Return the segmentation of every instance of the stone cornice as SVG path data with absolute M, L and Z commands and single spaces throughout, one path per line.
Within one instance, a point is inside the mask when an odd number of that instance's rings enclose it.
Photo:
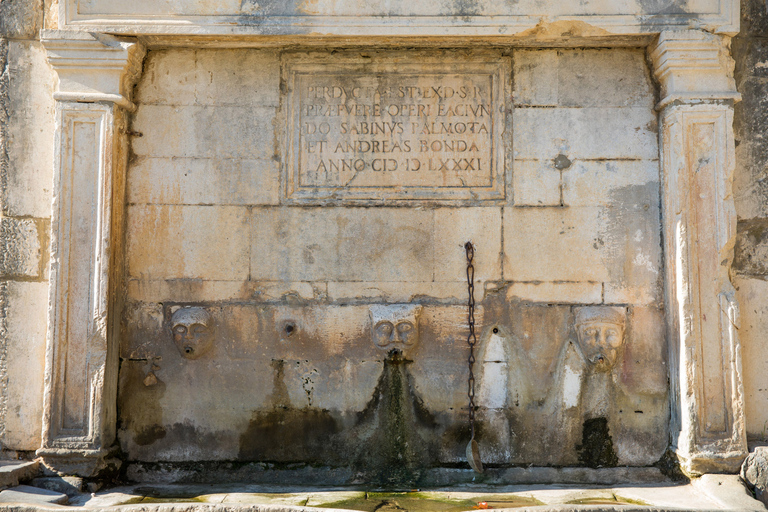
M 64 101 L 99 102 L 111 102 L 124 108 L 133 109 L 131 98 L 131 91 L 140 73 L 145 49 L 141 44 L 130 38 L 118 38 L 113 36 L 83 32 L 57 31 L 42 31 L 42 42 L 46 50 L 49 62 L 58 75 L 59 81 L 53 98 Z
M 670 104 L 677 101 L 688 103 L 723 100 L 739 101 L 741 97 L 737 91 L 733 77 L 734 62 L 730 55 L 727 38 L 696 30 L 682 30 L 680 31 L 663 31 L 657 41 L 650 49 L 649 55 L 654 67 L 654 74 L 661 87 L 661 100 L 656 108 L 661 109 Z
M 580 34 L 600 41 L 605 35 L 648 36 L 670 29 L 699 28 L 713 33 L 734 35 L 739 32 L 739 1 L 680 0 L 661 2 L 617 2 L 570 0 L 542 2 L 457 2 L 453 0 L 433 0 L 426 2 L 399 0 L 364 2 L 342 1 L 302 2 L 226 0 L 215 2 L 118 2 L 114 0 L 59 0 L 58 5 L 59 27 L 125 35 L 233 37 L 244 36 L 301 36 L 303 40 L 332 36 L 365 40 L 372 37 L 397 38 L 411 36 L 422 37 L 490 37 L 529 36 L 557 29 L 559 41 L 568 42 Z

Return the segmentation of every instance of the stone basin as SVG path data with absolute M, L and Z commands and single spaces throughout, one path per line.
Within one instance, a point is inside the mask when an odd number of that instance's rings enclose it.
M 187 512 L 225 511 L 230 512 L 280 512 L 356 510 L 370 512 L 406 511 L 415 512 L 459 512 L 475 510 L 558 511 L 716 511 L 763 511 L 765 507 L 750 496 L 736 475 L 706 475 L 696 480 L 684 484 L 662 481 L 643 485 L 623 484 L 613 486 L 541 485 L 486 486 L 474 484 L 444 488 L 407 490 L 400 492 L 380 492 L 370 489 L 342 487 L 333 488 L 239 484 L 199 485 L 143 485 L 116 487 L 95 493 L 85 493 L 70 497 L 68 506 L 42 505 L 30 503 L 6 504 L 4 510 L 19 512 L 38 510 L 53 510 Z

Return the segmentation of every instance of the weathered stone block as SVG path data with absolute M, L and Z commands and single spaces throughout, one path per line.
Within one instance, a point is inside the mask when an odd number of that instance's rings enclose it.
M 125 334 L 120 341 L 120 357 L 127 359 L 153 359 L 156 351 L 152 348 L 159 333 L 163 332 L 165 318 L 162 304 L 157 302 L 138 302 L 134 299 L 126 304 L 122 313 L 122 323 Z
M 134 101 L 141 105 L 154 104 L 192 105 L 196 103 L 197 69 L 197 51 L 189 49 L 176 49 L 172 50 L 157 50 L 148 52 L 145 59 L 142 77 L 135 89 Z
M 737 224 L 737 234 L 734 258 L 732 268 L 741 275 L 765 278 L 768 274 L 768 219 L 762 218 L 739 220 Z
M 768 88 L 768 80 L 763 77 L 745 77 L 739 85 L 739 89 L 742 94 L 742 102 L 737 103 L 734 108 L 735 112 L 735 118 L 734 125 L 735 137 L 746 142 L 759 142 L 752 140 L 752 134 L 762 133 L 768 123 L 766 112 L 768 108 L 768 100 L 764 94 Z
M 38 474 L 39 468 L 39 462 L 35 461 L 11 460 L 2 460 L 0 463 L 0 489 L 4 488 L 17 486 L 20 482 L 29 480 Z
M 350 303 L 370 301 L 384 301 L 392 303 L 409 303 L 420 300 L 429 299 L 436 299 L 442 302 L 453 303 L 467 301 L 467 287 L 466 282 L 455 281 L 451 282 L 414 282 L 410 281 L 400 282 L 395 281 L 383 282 L 363 282 L 333 281 L 327 283 L 327 297 L 334 302 L 343 303 Z M 475 298 L 480 301 L 483 294 L 482 289 L 478 287 L 475 291 Z
M 768 306 L 764 299 L 768 294 L 768 281 L 760 279 L 737 277 L 734 282 L 737 290 L 737 297 L 741 304 L 739 336 L 742 346 L 742 360 L 744 391 L 744 403 L 747 435 L 756 439 L 765 440 L 768 432 L 768 395 L 765 391 L 768 387 L 768 362 L 764 356 L 764 333 L 768 331 Z
M 259 280 L 276 280 L 299 281 L 313 280 L 366 281 L 374 282 L 389 281 L 432 282 L 434 277 L 434 255 L 435 245 L 434 216 L 431 210 L 386 208 L 376 209 L 338 208 L 315 208 L 307 209 L 287 208 L 253 209 L 252 264 L 252 278 Z
M 734 174 L 733 187 L 735 204 L 740 218 L 768 217 L 768 207 L 764 199 L 768 194 L 768 182 L 765 178 L 765 163 L 768 156 L 768 139 L 762 136 L 768 129 L 768 78 L 745 77 L 738 86 L 742 94 L 743 100 L 734 106 L 734 133 L 737 141 L 736 154 L 737 170 Z
M 3 217 L 0 221 L 0 240 L 2 240 L 2 248 L 0 248 L 0 276 L 40 277 L 41 269 L 40 263 L 42 256 L 40 242 L 40 233 L 38 233 L 38 225 L 34 220 Z
M 554 161 L 526 160 L 518 160 L 514 162 L 513 177 L 513 187 L 514 205 L 519 206 L 561 206 L 561 172 L 554 167 Z
M 225 206 L 151 206 L 133 205 L 128 208 L 127 249 L 128 275 L 132 277 L 153 278 L 195 278 L 217 280 L 246 280 L 249 274 L 249 240 L 248 211 L 245 207 Z
M 221 49 L 193 50 L 175 49 L 171 50 L 153 50 L 147 54 L 143 77 L 136 89 L 136 102 L 142 104 L 187 105 L 250 105 L 277 106 L 279 102 L 279 63 L 277 51 L 250 49 Z
M 230 300 L 253 300 L 257 302 L 266 302 L 320 299 L 327 297 L 327 284 L 323 283 L 268 281 L 228 281 L 206 280 L 198 278 L 164 279 L 139 279 L 129 279 L 127 284 L 128 296 L 132 299 L 140 301 L 157 302 L 177 301 L 182 302 L 210 302 Z
M 143 105 L 136 112 L 133 122 L 133 130 L 142 133 L 143 137 L 133 137 L 133 152 L 140 156 L 163 157 L 191 157 L 257 159 L 270 159 L 273 154 L 274 129 L 273 122 L 277 108 L 256 106 L 251 107 L 231 106 L 185 106 Z
M 15 503 L 39 505 L 44 505 L 55 504 L 62 505 L 67 503 L 68 499 L 67 495 L 58 492 L 25 485 L 20 485 L 0 492 L 0 503 Z
M 652 395 L 665 396 L 668 390 L 669 369 L 667 363 L 668 350 L 666 336 L 663 310 L 655 307 L 634 306 L 630 310 L 623 357 L 621 379 L 624 386 L 635 393 Z
M 608 268 L 602 259 L 609 257 L 601 221 L 601 209 L 592 207 L 575 207 L 571 208 L 504 208 L 504 260 L 505 278 L 514 281 L 568 281 L 575 282 L 594 281 L 601 282 L 609 279 Z M 545 232 L 551 234 L 545 237 L 540 235 Z
M 740 476 L 743 481 L 754 494 L 756 498 L 768 507 L 768 447 L 764 446 L 758 446 L 748 455 L 741 467 Z
M 556 106 L 558 102 L 558 66 L 559 58 L 557 50 L 544 49 L 540 50 L 517 50 L 513 53 L 514 71 L 514 87 L 513 98 L 515 106 Z
M 277 204 L 279 200 L 279 174 L 278 163 L 273 160 L 252 160 L 208 158 L 158 158 L 142 157 L 136 159 L 129 172 L 128 187 L 128 203 L 163 204 L 227 204 L 260 205 Z
M 549 303 L 597 304 L 602 302 L 603 282 L 591 281 L 574 282 L 564 281 L 550 282 L 536 281 L 534 282 L 512 282 L 507 289 L 507 299 L 514 300 Z
M 257 105 L 278 107 L 279 99 L 280 62 L 276 51 L 251 49 L 242 50 L 212 49 L 213 50 L 198 51 L 196 57 L 196 97 L 198 103 L 216 105 Z
M 558 105 L 566 107 L 620 107 L 627 106 L 642 107 L 650 111 L 654 107 L 655 93 L 643 49 L 612 49 L 608 50 L 581 49 L 577 50 L 559 50 L 558 83 Z
M 33 39 L 42 27 L 43 15 L 43 0 L 25 0 L 23 1 L 15 1 L 3 2 L 0 6 L 0 37 L 19 39 Z
M 741 2 L 742 7 L 741 12 L 741 35 L 755 36 L 762 37 L 768 36 L 768 10 L 763 2 L 759 0 L 745 0 Z
M 9 41 L 8 48 L 9 84 L 7 105 L 9 117 L 6 127 L 6 147 L 9 161 L 6 188 L 2 193 L 4 214 L 12 216 L 28 216 L 47 219 L 51 214 L 54 118 L 53 113 L 54 104 L 53 95 L 54 78 L 46 60 L 45 51 L 39 42 Z
M 443 208 L 434 210 L 434 281 L 441 282 L 466 282 L 466 252 L 464 246 L 467 241 L 471 241 L 475 249 L 475 281 L 479 283 L 501 279 L 501 245 L 502 209 L 497 207 L 480 207 L 476 208 Z
M 85 490 L 85 484 L 82 478 L 76 477 L 47 476 L 35 478 L 30 483 L 35 487 L 40 488 L 75 497 Z
M 1 440 L 4 448 L 19 450 L 34 450 L 40 447 L 41 439 L 43 404 L 43 383 L 45 363 L 46 323 L 48 308 L 48 282 L 11 282 L 0 283 L 3 308 L 0 312 L 4 317 L 6 331 L 4 337 L 6 354 L 5 374 L 0 373 L 0 377 L 5 385 L 2 392 L 5 397 L 5 409 L 2 414 L 4 425 L 3 435 Z
M 564 154 L 570 159 L 653 159 L 658 157 L 656 117 L 650 109 L 639 107 L 614 108 L 592 107 L 588 108 L 516 108 L 513 113 L 513 144 L 515 159 L 526 159 L 553 160 L 558 154 Z
M 660 255 L 658 216 L 658 207 L 646 209 L 641 206 L 624 208 L 575 207 L 555 208 L 505 208 L 504 214 L 505 278 L 513 281 L 544 282 L 558 281 L 573 282 L 605 282 L 604 300 L 609 303 L 635 303 L 646 304 L 657 300 L 660 289 Z M 552 235 L 543 238 L 540 233 L 549 231 Z
M 768 78 L 768 42 L 763 38 L 736 36 L 732 42 L 732 52 L 736 64 L 734 73 L 739 89 L 743 80 L 748 77 L 757 77 Z
M 662 259 L 660 227 L 657 219 L 660 217 L 658 198 L 655 194 L 655 183 L 647 186 L 628 187 L 626 191 L 627 204 L 620 207 L 606 208 L 603 219 L 605 223 L 605 240 L 609 256 L 604 260 L 611 279 L 605 282 L 604 299 L 605 303 L 614 303 L 645 304 L 660 303 L 662 296 Z M 634 200 L 639 200 L 639 204 L 632 204 L 630 198 L 634 192 Z
M 563 203 L 567 206 L 603 206 L 611 204 L 626 207 L 640 204 L 644 209 L 635 211 L 637 215 L 643 215 L 658 203 L 659 187 L 659 162 L 653 160 L 631 161 L 582 161 L 576 160 L 563 174 Z
M 641 50 L 625 49 L 597 50 L 593 49 L 563 50 L 544 49 L 540 50 L 518 50 L 514 52 L 514 80 L 515 84 L 514 101 L 516 106 L 593 107 L 611 107 L 634 106 L 653 107 L 654 92 L 649 70 L 645 60 L 645 52 Z

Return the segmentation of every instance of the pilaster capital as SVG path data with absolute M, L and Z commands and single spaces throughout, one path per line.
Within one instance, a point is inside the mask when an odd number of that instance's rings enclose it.
M 698 30 L 661 31 L 658 39 L 649 50 L 649 55 L 653 65 L 654 74 L 661 87 L 661 100 L 657 107 L 658 111 L 673 102 L 696 103 L 721 100 L 739 101 L 741 97 L 736 88 L 733 76 L 734 62 L 730 54 L 730 39 Z
M 142 62 L 145 52 L 143 45 L 131 38 L 120 38 L 103 34 L 83 32 L 44 30 L 41 35 L 42 43 L 46 50 L 48 60 L 59 78 L 54 98 L 61 101 L 98 102 L 109 102 L 131 110 L 135 107 L 131 101 L 131 91 L 140 74 Z

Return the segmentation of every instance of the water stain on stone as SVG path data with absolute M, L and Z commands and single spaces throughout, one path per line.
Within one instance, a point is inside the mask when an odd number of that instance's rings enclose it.
M 150 425 L 139 430 L 134 435 L 134 442 L 139 445 L 144 446 L 149 445 L 160 439 L 164 438 L 167 433 L 165 428 L 160 425 Z
M 254 412 L 248 427 L 240 437 L 238 459 L 248 461 L 267 461 L 325 463 L 338 459 L 331 446 L 333 437 L 340 431 L 336 421 L 327 410 L 310 407 L 298 409 L 290 407 L 278 407 L 271 410 Z
M 144 381 L 146 377 L 145 369 L 151 364 L 147 361 L 123 360 L 121 364 L 119 376 L 118 411 L 118 430 L 120 442 L 124 442 L 127 438 L 131 438 L 137 445 L 147 446 L 165 437 L 167 433 L 162 425 L 163 413 L 160 401 L 165 393 L 166 385 L 160 377 L 156 377 L 157 382 L 151 386 L 145 386 Z
M 197 427 L 188 420 L 186 420 L 182 423 L 178 422 L 164 428 L 167 434 L 163 437 L 165 446 L 182 447 L 192 446 L 205 447 L 205 449 L 215 451 L 216 447 L 222 445 L 220 437 L 217 433 L 206 431 Z
M 270 364 L 274 370 L 273 387 L 272 393 L 269 398 L 269 401 L 274 408 L 287 408 L 291 407 L 291 403 L 287 386 L 284 381 L 284 373 L 285 361 L 281 359 L 273 359 Z
M 360 442 L 353 463 L 366 482 L 388 488 L 412 487 L 420 478 L 424 470 L 437 460 L 437 451 L 434 441 L 434 430 L 438 427 L 434 417 L 425 407 L 422 400 L 415 392 L 411 375 L 407 367 L 413 362 L 403 358 L 399 351 L 393 350 L 384 361 L 382 372 L 372 397 L 364 410 L 359 413 L 357 424 L 353 430 L 353 437 L 359 438 Z
M 577 446 L 576 449 L 579 453 L 579 463 L 590 468 L 611 467 L 616 467 L 618 464 L 618 458 L 615 452 L 612 439 L 609 432 L 607 419 L 603 417 L 586 419 L 583 425 L 582 436 L 582 444 Z

